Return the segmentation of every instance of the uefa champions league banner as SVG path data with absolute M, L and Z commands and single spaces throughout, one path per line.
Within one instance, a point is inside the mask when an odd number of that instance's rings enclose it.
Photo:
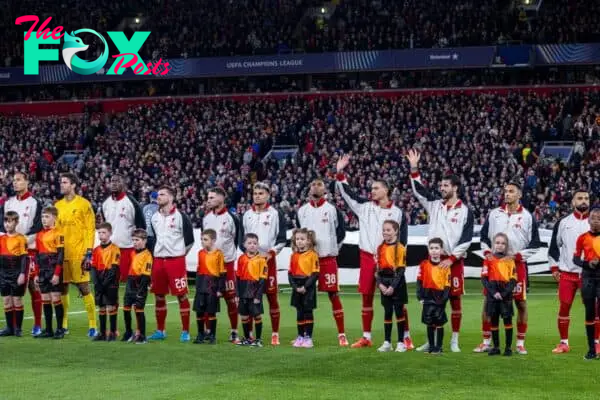
M 341 72 L 385 70 L 480 68 L 491 66 L 496 50 L 495 46 L 474 47 L 439 49 L 420 49 L 344 52 L 313 54 L 296 54 L 267 56 L 221 57 L 161 60 L 168 63 L 171 68 L 167 75 L 135 75 L 131 67 L 120 75 L 106 75 L 109 64 L 92 75 L 81 75 L 71 71 L 65 64 L 47 65 L 40 63 L 38 75 L 26 75 L 23 68 L 0 68 L 0 85 L 17 85 L 95 82 L 143 79 L 198 78 L 263 75 L 332 73 Z

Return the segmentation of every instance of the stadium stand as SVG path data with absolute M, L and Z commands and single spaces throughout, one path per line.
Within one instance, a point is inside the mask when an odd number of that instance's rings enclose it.
M 545 0 L 537 12 L 527 12 L 516 2 L 505 0 L 465 0 L 446 2 L 431 0 L 380 0 L 376 1 L 354 0 L 342 0 L 325 3 L 312 0 L 250 0 L 221 2 L 217 11 L 214 1 L 135 0 L 130 2 L 86 1 L 63 0 L 59 2 L 26 0 L 9 3 L 0 16 L 0 30 L 5 33 L 0 48 L 2 66 L 23 66 L 23 38 L 20 31 L 14 28 L 14 17 L 24 15 L 53 16 L 51 27 L 63 25 L 68 32 L 85 27 L 102 33 L 113 30 L 124 31 L 128 37 L 136 30 L 145 30 L 153 32 L 140 54 L 147 59 L 265 54 L 354 50 L 373 50 L 488 45 L 515 43 L 583 43 L 600 41 L 600 35 L 597 31 L 600 4 L 597 0 L 582 2 L 563 0 Z M 94 40 L 85 54 L 90 60 L 97 53 L 102 42 Z
M 596 90 L 556 90 L 547 91 L 476 91 L 472 92 L 434 91 L 430 93 L 382 92 L 378 95 L 262 96 L 241 99 L 161 100 L 150 104 L 125 106 L 125 113 L 85 113 L 79 116 L 38 118 L 0 117 L 0 165 L 27 169 L 34 178 L 34 191 L 48 203 L 58 197 L 58 173 L 73 168 L 83 179 L 82 189 L 97 208 L 107 193 L 110 172 L 118 171 L 129 176 L 131 190 L 143 202 L 158 184 L 167 183 L 177 186 L 177 202 L 199 224 L 208 186 L 221 185 L 229 191 L 230 206 L 240 213 L 248 207 L 250 185 L 257 180 L 271 181 L 274 202 L 283 209 L 292 225 L 294 211 L 305 199 L 308 181 L 315 176 L 331 177 L 339 151 L 352 152 L 354 158 L 349 173 L 353 185 L 367 198 L 369 183 L 384 170 L 384 178 L 394 183 L 393 198 L 403 207 L 411 224 L 423 223 L 426 217 L 410 191 L 403 151 L 411 145 L 425 149 L 423 172 L 428 184 L 435 186 L 443 173 L 451 171 L 461 176 L 465 186 L 463 196 L 475 212 L 476 222 L 481 223 L 488 210 L 500 203 L 502 184 L 510 179 L 520 179 L 525 189 L 524 202 L 544 227 L 550 227 L 569 208 L 568 193 L 575 188 L 588 187 L 597 194 L 600 189 L 600 128 L 596 119 L 600 98 Z M 538 158 L 543 140 L 560 140 L 576 141 L 570 162 Z M 273 144 L 299 145 L 297 155 L 280 160 L 266 156 Z M 1 176 L 5 187 L 2 200 L 8 195 L 11 171 L 5 168 Z M 349 213 L 345 216 L 351 226 L 357 226 L 354 217 Z

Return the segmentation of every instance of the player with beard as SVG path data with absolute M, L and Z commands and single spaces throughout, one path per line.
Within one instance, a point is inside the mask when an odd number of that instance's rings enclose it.
M 406 219 L 402 210 L 393 204 L 390 198 L 390 188 L 387 182 L 380 180 L 374 181 L 371 187 L 371 201 L 360 198 L 352 192 L 343 172 L 350 162 L 350 155 L 344 155 L 337 161 L 337 179 L 336 186 L 347 205 L 358 218 L 360 227 L 359 232 L 360 266 L 358 290 L 362 297 L 362 318 L 363 336 L 353 344 L 352 348 L 372 347 L 371 329 L 372 325 L 374 296 L 376 288 L 377 252 L 378 247 L 383 241 L 383 225 L 386 220 L 392 220 L 397 222 L 400 228 L 399 241 L 403 246 L 407 246 L 408 230 Z M 405 322 L 404 343 L 408 350 L 414 349 L 409 332 L 408 315 L 404 309 Z
M 520 204 L 522 193 L 520 186 L 512 182 L 505 185 L 504 192 L 504 205 L 490 211 L 480 232 L 481 248 L 485 257 L 490 259 L 492 255 L 492 240 L 499 233 L 505 233 L 509 239 L 509 248 L 516 264 L 517 282 L 514 291 L 514 298 L 518 312 L 517 323 L 517 354 L 526 355 L 525 340 L 528 319 L 526 298 L 527 274 L 526 261 L 536 253 L 540 246 L 539 232 L 537 222 L 531 213 Z M 484 309 L 482 316 L 483 343 L 473 350 L 479 353 L 490 350 L 491 327 L 485 312 L 487 305 L 484 299 Z
M 558 221 L 554 227 L 548 253 L 548 259 L 553 277 L 558 283 L 558 295 L 560 304 L 557 324 L 560 336 L 560 342 L 552 352 L 556 354 L 566 353 L 570 351 L 568 338 L 570 321 L 570 312 L 577 290 L 581 288 L 581 278 L 582 268 L 573 262 L 573 257 L 578 237 L 590 230 L 589 219 L 590 196 L 588 190 L 578 190 L 573 193 L 572 202 L 573 212 Z M 600 324 L 596 317 L 595 325 L 596 353 L 600 353 L 600 346 L 597 342 Z
M 348 346 L 348 341 L 345 334 L 344 319 L 344 313 L 339 294 L 337 257 L 345 236 L 345 225 L 343 216 L 337 208 L 326 200 L 326 187 L 323 179 L 315 179 L 310 184 L 309 194 L 310 200 L 297 211 L 297 226 L 315 232 L 317 245 L 315 250 L 318 252 L 320 269 L 318 285 L 318 291 L 327 292 L 332 305 L 333 316 L 338 330 L 338 341 L 340 346 Z
M 63 280 L 63 294 L 61 298 L 64 310 L 63 323 L 63 329 L 67 330 L 68 325 L 69 293 L 69 283 L 75 285 L 82 296 L 88 319 L 88 337 L 95 337 L 97 333 L 96 328 L 96 310 L 95 299 L 91 292 L 89 282 L 92 257 L 92 251 L 94 247 L 96 219 L 91 203 L 86 199 L 76 194 L 76 189 L 79 184 L 78 178 L 74 174 L 66 173 L 61 175 L 60 182 L 60 187 L 63 198 L 57 202 L 55 206 L 58 210 L 58 217 L 56 225 L 63 233 L 65 242 L 64 249 Z
M 188 216 L 177 208 L 174 202 L 174 190 L 166 185 L 158 190 L 157 202 L 159 209 L 152 217 L 151 221 L 152 227 L 156 235 L 156 240 L 151 277 L 151 289 L 155 296 L 155 313 L 157 324 L 157 330 L 150 336 L 149 340 L 164 340 L 166 336 L 166 322 L 167 312 L 166 295 L 170 294 L 177 297 L 182 325 L 182 331 L 180 337 L 180 342 L 190 342 L 189 326 L 190 322 L 190 303 L 187 296 L 188 292 L 186 261 L 186 256 L 194 244 L 194 237 L 193 226 Z
M 462 317 L 462 296 L 464 292 L 464 259 L 470 246 L 473 237 L 474 219 L 473 214 L 469 207 L 460 200 L 458 196 L 461 184 L 459 178 L 454 175 L 443 176 L 439 186 L 441 198 L 430 192 L 422 182 L 418 167 L 421 154 L 412 148 L 408 153 L 407 157 L 410 164 L 410 176 L 413 192 L 428 214 L 428 240 L 439 238 L 443 241 L 444 252 L 447 257 L 438 264 L 443 268 L 450 268 L 451 286 L 449 297 L 451 308 L 451 324 L 452 328 L 451 347 L 451 352 L 460 352 L 458 340 Z M 420 351 L 429 351 L 428 343 L 416 349 Z

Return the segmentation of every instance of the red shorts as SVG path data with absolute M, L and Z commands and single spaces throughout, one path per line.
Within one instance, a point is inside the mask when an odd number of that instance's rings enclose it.
M 276 259 L 277 258 L 273 257 L 267 261 L 268 270 L 267 283 L 267 287 L 265 293 L 268 294 L 275 294 L 278 292 L 277 273 Z
M 320 269 L 319 275 L 318 290 L 324 292 L 339 292 L 338 279 L 338 272 L 337 257 L 324 257 L 319 259 L 319 263 Z
M 360 250 L 360 256 L 359 263 L 360 267 L 359 276 L 358 292 L 362 294 L 371 295 L 375 294 L 376 280 L 375 273 L 376 275 L 376 262 L 375 257 L 373 254 Z
M 573 303 L 577 290 L 581 288 L 581 277 L 579 273 L 575 273 L 565 272 L 561 271 L 558 285 L 558 289 L 559 301 L 570 305 Z
M 151 278 L 152 292 L 158 295 L 166 295 L 170 293 L 175 296 L 181 296 L 188 293 L 187 274 L 185 256 L 180 257 L 168 258 L 154 258 Z
M 130 268 L 133 257 L 135 253 L 135 249 L 131 248 L 120 248 L 120 263 L 119 267 L 120 273 L 120 282 L 127 282 Z
M 235 268 L 234 266 L 235 262 L 234 261 L 225 263 L 226 274 L 225 289 L 224 298 L 227 299 L 236 298 L 236 284 L 235 286 L 236 280 Z
M 527 273 L 526 266 L 525 262 L 519 262 L 516 266 L 516 275 L 517 281 L 515 287 L 513 291 L 513 299 L 516 301 L 526 301 Z
M 464 259 L 458 259 L 451 267 L 451 286 L 449 296 L 452 297 L 458 297 L 464 295 Z

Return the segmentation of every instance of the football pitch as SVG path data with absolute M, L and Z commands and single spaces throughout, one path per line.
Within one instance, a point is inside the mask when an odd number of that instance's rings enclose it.
M 506 357 L 472 353 L 472 349 L 480 342 L 480 313 L 482 300 L 479 280 L 469 280 L 463 303 L 463 320 L 460 341 L 462 353 L 449 353 L 450 326 L 446 324 L 445 353 L 439 357 L 413 352 L 380 354 L 376 350 L 383 340 L 382 308 L 376 296 L 373 349 L 338 348 L 336 331 L 328 298 L 321 294 L 315 318 L 315 349 L 295 349 L 289 343 L 295 336 L 295 312 L 289 305 L 289 292 L 280 293 L 282 346 L 275 348 L 268 344 L 262 349 L 236 347 L 226 341 L 229 331 L 226 309 L 223 305 L 218 330 L 219 344 L 212 346 L 179 343 L 180 324 L 177 304 L 169 303 L 167 341 L 142 345 L 119 343 L 92 343 L 85 336 L 87 325 L 82 302 L 72 293 L 70 323 L 71 334 L 61 341 L 32 339 L 29 335 L 22 338 L 0 338 L 0 399 L 141 399 L 370 399 L 379 398 L 428 399 L 479 399 L 488 397 L 506 399 L 597 399 L 600 394 L 600 361 L 583 361 L 586 350 L 582 304 L 577 300 L 573 306 L 570 338 L 571 354 L 553 355 L 551 351 L 558 341 L 556 323 L 557 307 L 556 286 L 549 278 L 534 278 L 529 296 L 529 328 L 526 344 L 530 355 Z M 352 342 L 361 335 L 360 299 L 354 288 L 344 288 L 342 299 L 345 311 L 347 335 Z M 412 336 L 416 346 L 424 342 L 425 330 L 420 321 L 420 306 L 414 298 L 414 289 L 411 284 L 409 311 Z M 153 305 L 146 310 L 149 333 L 155 328 Z M 265 342 L 270 342 L 270 319 L 265 315 Z M 28 318 L 23 327 L 29 332 L 32 321 Z M 195 318 L 192 318 L 192 337 L 196 335 Z M 119 314 L 119 327 L 122 332 L 122 316 Z

